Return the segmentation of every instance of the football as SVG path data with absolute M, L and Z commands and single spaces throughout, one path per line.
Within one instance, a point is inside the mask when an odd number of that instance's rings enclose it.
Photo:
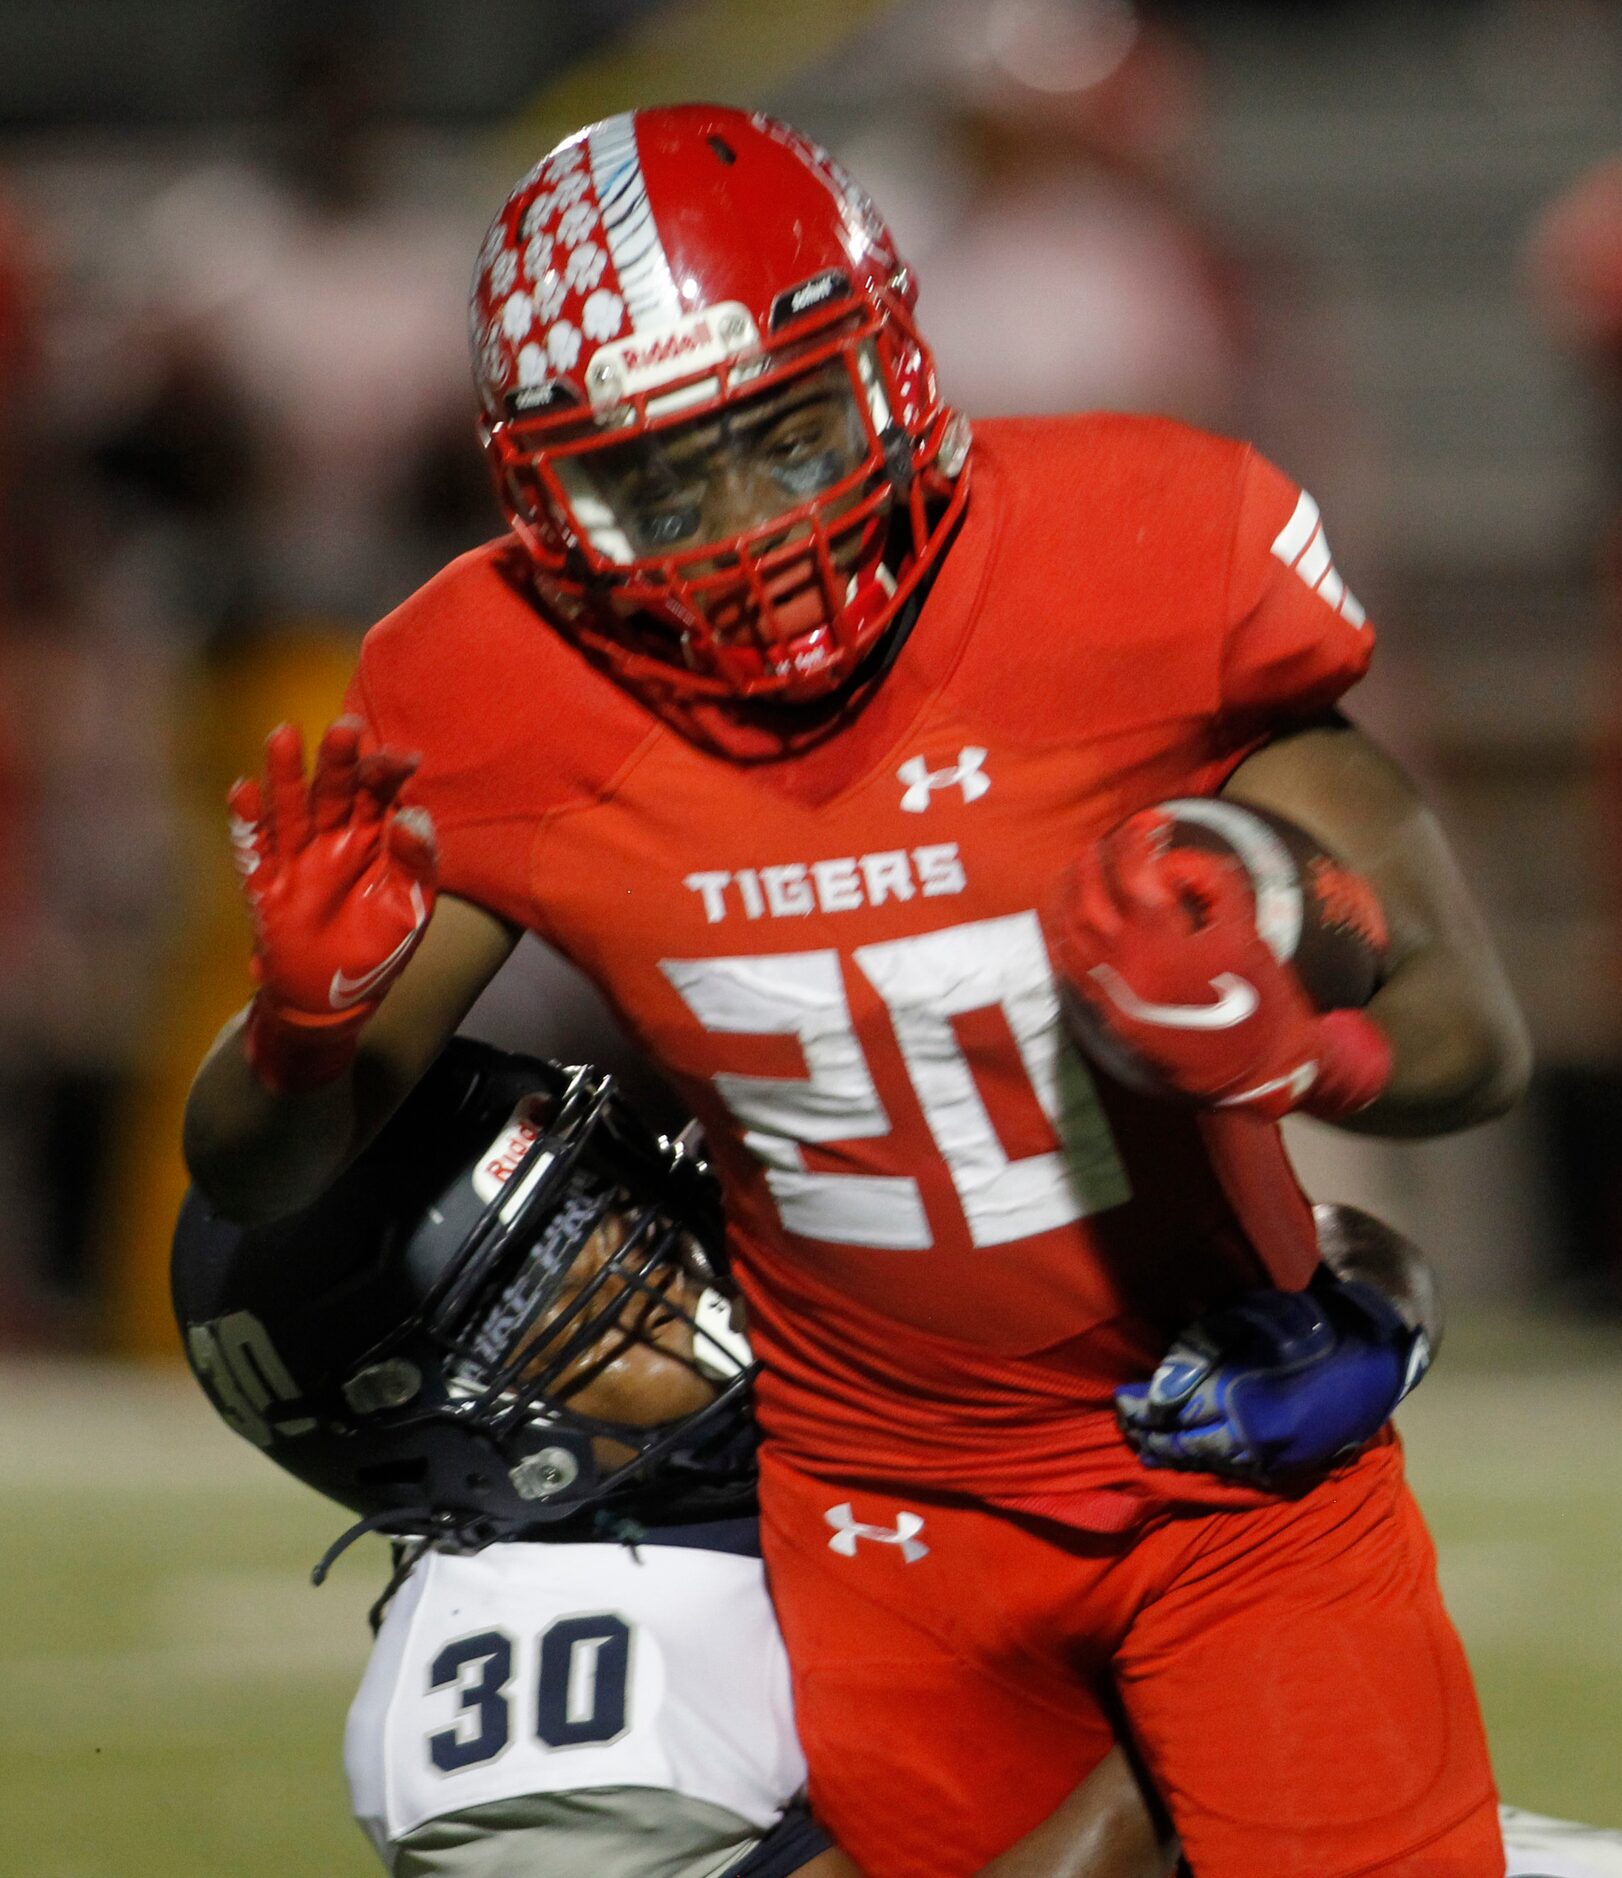
M 1225 854 L 1242 866 L 1255 897 L 1257 926 L 1277 958 L 1293 966 L 1309 999 L 1318 1011 L 1363 1007 L 1382 980 L 1387 932 L 1379 903 L 1367 882 L 1296 823 L 1277 813 L 1222 798 L 1183 798 L 1156 805 L 1172 821 L 1172 846 Z

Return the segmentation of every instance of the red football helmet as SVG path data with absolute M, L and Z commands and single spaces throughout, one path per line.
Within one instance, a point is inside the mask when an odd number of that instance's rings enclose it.
M 940 401 L 932 359 L 912 320 L 916 287 L 873 203 L 824 150 L 770 117 L 718 106 L 693 105 L 632 111 L 570 136 L 520 181 L 490 228 L 474 276 L 469 324 L 485 443 L 505 514 L 535 563 L 538 591 L 562 624 L 627 680 L 684 699 L 738 697 L 798 700 L 826 695 L 854 670 L 941 553 L 967 492 L 968 427 Z

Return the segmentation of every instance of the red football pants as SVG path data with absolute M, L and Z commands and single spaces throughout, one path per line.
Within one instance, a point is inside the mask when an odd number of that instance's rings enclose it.
M 1252 1510 L 1163 1514 L 1131 1534 L 1106 1537 L 1020 1521 L 979 1508 L 836 1486 L 769 1463 L 762 1488 L 766 1557 L 795 1675 L 797 1714 L 817 1813 L 871 1878 L 964 1878 L 1046 1816 L 1107 1751 L 1123 1718 L 1168 1806 L 1197 1878 L 1345 1878 L 1382 1872 L 1410 1878 L 1503 1878 L 1504 1860 L 1486 1744 L 1466 1662 L 1437 1590 L 1433 1550 L 1391 1443 L 1374 1449 L 1303 1497 Z

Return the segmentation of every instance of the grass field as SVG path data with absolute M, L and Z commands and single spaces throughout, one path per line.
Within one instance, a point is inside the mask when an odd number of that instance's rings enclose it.
M 386 1565 L 381 1542 L 364 1540 L 317 1592 L 307 1572 L 340 1522 L 332 1509 L 289 1481 L 216 1423 L 187 1379 L 160 1373 L 32 1364 L 0 1367 L 0 1690 L 0 1873 L 39 1878 L 336 1878 L 377 1870 L 347 1814 L 339 1757 L 342 1717 L 368 1647 L 364 1615 Z M 1445 1587 L 1476 1667 L 1505 1795 L 1523 1805 L 1622 1826 L 1622 1444 L 1616 1434 L 1622 1339 L 1496 1324 L 1460 1328 L 1437 1372 L 1403 1413 L 1412 1473 L 1440 1541 Z

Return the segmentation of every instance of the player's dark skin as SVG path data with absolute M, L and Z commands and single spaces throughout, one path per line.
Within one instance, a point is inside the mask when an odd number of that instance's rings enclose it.
M 1238 765 L 1222 793 L 1290 817 L 1369 882 L 1384 909 L 1391 937 L 1386 979 L 1367 1008 L 1393 1046 L 1392 1072 L 1381 1097 L 1342 1125 L 1373 1135 L 1422 1138 L 1471 1126 L 1503 1114 L 1524 1090 L 1531 1060 L 1524 1025 L 1445 837 L 1402 768 L 1350 724 L 1336 718 L 1285 731 Z M 442 894 L 421 944 L 363 1032 L 351 1067 L 329 1085 L 303 1095 L 275 1096 L 255 1076 L 242 1049 L 242 1014 L 226 1025 L 195 1079 L 186 1116 L 185 1148 L 194 1179 L 222 1213 L 247 1225 L 275 1218 L 310 1202 L 382 1126 L 456 1029 L 521 937 L 518 930 L 472 902 Z M 1129 1764 L 1117 1751 L 1032 1836 L 985 1868 L 986 1878 L 1146 1878 L 1169 1869 L 1169 1856 Z M 727 473 L 706 496 L 705 532 L 765 525 L 783 508 L 768 461 L 739 459 L 740 449 L 771 449 L 770 426 L 731 438 Z M 850 1863 L 831 1853 L 807 1868 L 822 1878 L 850 1878 Z M 798 404 L 793 419 L 832 431 L 836 416 Z
M 728 412 L 592 453 L 593 478 L 617 515 L 634 517 L 633 543 L 639 554 L 683 552 L 732 538 L 851 475 L 863 462 L 868 446 L 848 394 L 848 376 L 842 362 L 836 361 Z

